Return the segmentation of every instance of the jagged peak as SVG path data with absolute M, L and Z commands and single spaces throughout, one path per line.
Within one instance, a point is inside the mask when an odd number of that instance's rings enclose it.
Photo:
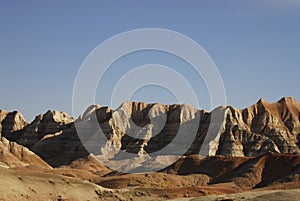
M 280 103 L 297 103 L 297 99 L 296 101 L 292 96 L 286 96 L 288 97 L 283 97 L 277 102 Z
M 74 121 L 72 117 L 68 114 L 65 112 L 61 112 L 57 110 L 48 110 L 42 115 L 37 115 L 34 121 L 39 121 L 41 120 L 46 121 L 50 121 L 61 122 L 70 123 Z
M 178 109 L 183 108 L 191 110 L 200 110 L 187 103 L 179 104 L 180 103 L 168 104 L 164 104 L 160 102 L 144 103 L 146 102 L 131 101 L 127 100 L 129 101 L 124 101 L 124 102 L 120 104 L 121 105 L 112 111 L 116 111 L 121 110 L 130 111 L 138 109 L 142 110 L 147 108 L 158 107 L 162 107 L 166 109 L 166 110 L 173 109 Z M 202 110 L 204 113 L 209 112 L 206 110 Z M 92 107 L 91 105 L 90 107 Z M 224 107 L 226 107 L 225 105 Z
M 54 115 L 54 111 L 50 110 L 48 110 L 43 114 L 43 118 L 50 117 L 52 117 Z
M 230 113 L 235 117 L 242 116 L 242 114 L 243 110 L 241 110 L 232 106 L 227 106 L 225 110 L 226 115 L 227 114 Z
M 14 111 L 15 118 L 19 118 L 18 119 L 23 121 L 26 122 L 25 118 L 24 117 L 20 112 L 16 111 Z
M 10 112 L 4 111 L 0 116 L 0 123 L 1 123 L 0 127 L 0 131 L 5 135 L 6 135 L 14 131 L 20 130 L 24 128 L 28 124 L 25 119 L 21 113 L 17 111 Z
M 123 108 L 127 108 L 132 105 L 132 101 L 128 101 L 130 100 L 124 102 L 116 109 L 114 110 L 118 110 Z
M 21 113 L 17 111 L 9 112 L 5 111 L 5 118 L 9 118 L 11 120 L 15 121 L 19 121 L 26 122 L 25 118 L 24 117 Z
M 0 109 L 0 114 L 7 114 L 8 112 L 6 110 Z
M 251 106 L 247 108 L 244 109 L 248 109 L 251 108 L 257 110 L 258 108 L 258 111 L 268 111 L 269 108 L 271 104 L 264 99 L 265 98 L 260 98 L 256 103 Z
M 160 103 L 148 103 L 150 104 L 143 102 L 130 101 L 126 101 L 124 102 L 116 109 L 115 110 L 115 111 L 122 110 L 127 111 L 131 113 L 132 109 L 134 111 L 141 110 L 152 107 L 152 106 L 157 105 L 162 106 L 166 106 Z
M 228 110 L 235 111 L 240 111 L 240 109 L 238 109 L 232 106 L 226 106 L 224 107 Z
M 126 116 L 126 118 L 133 117 L 137 118 L 141 117 L 145 117 L 145 115 L 149 115 L 151 117 L 149 118 L 154 117 L 159 115 L 159 114 L 168 112 L 176 114 L 180 114 L 182 119 L 193 119 L 198 111 L 200 112 L 199 110 L 193 107 L 189 104 L 179 104 L 165 105 L 159 102 L 153 103 L 137 102 L 126 101 L 121 104 L 117 109 L 113 111 L 113 115 L 117 118 Z
M 35 117 L 34 119 L 31 123 L 40 121 L 41 119 L 42 121 L 43 115 L 44 114 L 40 114 L 36 116 Z
M 97 104 L 93 104 L 89 106 L 85 111 L 82 116 L 86 116 L 91 114 L 92 113 L 96 110 L 100 108 L 101 108 L 101 106 Z
M 269 104 L 264 98 L 260 98 L 257 102 L 258 105 L 268 105 Z

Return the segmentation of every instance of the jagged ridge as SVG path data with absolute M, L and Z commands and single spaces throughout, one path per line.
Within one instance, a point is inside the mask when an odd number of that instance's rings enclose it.
M 117 159 L 120 150 L 141 155 L 149 154 L 158 152 L 172 142 L 171 148 L 163 154 L 170 154 L 175 155 L 180 153 L 179 146 L 189 140 L 193 142 L 185 151 L 186 155 L 198 153 L 205 155 L 248 156 L 258 156 L 269 152 L 299 154 L 300 122 L 300 104 L 291 97 L 285 97 L 275 103 L 269 103 L 261 98 L 256 104 L 242 110 L 229 106 L 220 107 L 210 112 L 193 108 L 185 104 L 164 105 L 159 103 L 148 104 L 140 102 L 125 102 L 115 110 L 97 105 L 92 105 L 74 123 L 74 119 L 64 112 L 50 111 L 36 117 L 34 121 L 28 124 L 19 112 L 9 113 L 3 110 L 0 111 L 1 132 L 3 136 L 27 147 L 36 153 L 53 166 L 68 164 L 75 159 L 89 155 L 80 141 L 91 143 L 100 154 L 109 154 Z M 91 140 L 96 135 L 97 129 L 95 122 L 99 125 L 108 140 L 100 148 L 97 141 Z M 174 140 L 179 130 L 184 134 L 178 140 Z M 85 134 L 79 139 L 76 128 Z

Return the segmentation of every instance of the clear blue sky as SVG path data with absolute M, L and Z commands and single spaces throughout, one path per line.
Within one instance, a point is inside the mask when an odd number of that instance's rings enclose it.
M 83 61 L 90 52 L 102 42 L 111 37 L 122 32 L 140 28 L 161 28 L 170 29 L 186 35 L 200 44 L 209 54 L 216 64 L 224 81 L 228 104 L 240 108 L 254 104 L 261 96 L 272 103 L 284 96 L 293 96 L 300 102 L 299 80 L 300 76 L 300 0 L 231 0 L 217 1 L 185 0 L 117 1 L 32 1 L 0 0 L 0 108 L 7 110 L 19 110 L 29 122 L 36 115 L 50 109 L 65 111 L 72 115 L 72 91 L 76 75 Z M 165 103 L 172 103 L 174 99 L 171 94 L 163 95 L 163 90 L 155 86 L 142 89 L 134 95 L 133 99 L 148 102 L 159 101 Z M 204 85 L 191 76 L 189 81 L 199 83 L 199 106 L 209 110 L 209 97 Z M 161 55 L 151 52 L 146 55 L 135 55 L 144 64 L 151 62 L 151 58 L 158 59 Z M 110 74 L 112 78 L 120 76 L 127 64 L 125 59 L 119 66 L 112 68 Z M 96 102 L 101 105 L 110 105 L 104 92 L 98 92 Z M 107 80 L 107 90 L 111 90 L 114 82 Z

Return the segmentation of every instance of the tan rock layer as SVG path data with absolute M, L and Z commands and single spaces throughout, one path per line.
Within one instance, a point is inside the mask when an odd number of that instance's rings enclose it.
M 269 152 L 299 154 L 300 128 L 300 104 L 291 97 L 284 97 L 276 103 L 269 103 L 262 99 L 255 104 L 242 110 L 229 106 L 220 107 L 210 112 L 193 108 L 185 104 L 164 105 L 159 103 L 149 104 L 138 102 L 125 102 L 115 110 L 97 105 L 93 105 L 86 110 L 83 115 L 74 122 L 73 118 L 63 112 L 49 111 L 42 115 L 37 116 L 31 124 L 26 123 L 21 114 L 17 112 L 10 113 L 0 110 L 0 117 L 3 135 L 10 139 L 28 147 L 52 165 L 56 166 L 66 164 L 78 158 L 88 155 L 88 151 L 97 154 L 105 154 L 117 159 L 123 151 L 140 155 L 154 154 L 168 146 L 168 150 L 161 154 L 174 155 L 199 153 L 205 155 L 250 156 L 257 156 Z M 99 139 L 99 131 L 103 132 L 105 136 L 104 141 Z M 192 142 L 188 147 L 184 147 L 189 141 Z

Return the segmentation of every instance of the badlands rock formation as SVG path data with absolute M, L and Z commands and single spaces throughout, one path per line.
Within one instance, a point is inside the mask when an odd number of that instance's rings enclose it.
M 299 200 L 300 190 L 300 162 L 299 147 L 300 135 L 299 116 L 300 104 L 290 96 L 272 104 L 262 99 L 255 104 L 242 110 L 227 106 L 218 107 L 211 112 L 195 109 L 188 105 L 164 105 L 159 103 L 149 104 L 133 102 L 125 102 L 115 110 L 97 105 L 90 106 L 82 116 L 75 120 L 64 112 L 50 111 L 36 117 L 33 122 L 27 123 L 19 112 L 0 111 L 0 175 L 2 179 L 0 186 L 0 200 L 134 200 L 144 200 L 193 199 L 198 196 L 200 200 Z M 139 174 L 124 174 L 125 171 L 132 172 L 142 172 Z M 151 170 L 161 170 L 156 173 Z
M 12 132 L 23 129 L 28 123 L 25 120 L 21 113 L 16 111 L 12 112 L 8 112 L 4 110 L 0 110 L 0 132 L 4 135 L 8 135 Z
M 34 166 L 46 169 L 51 169 L 51 167 L 44 161 L 42 159 L 27 148 L 14 142 L 8 141 L 6 138 L 2 137 L 0 139 L 0 167 L 11 168 L 13 167 Z
M 4 118 L 0 116 L 2 128 L 2 135 L 11 141 L 14 141 L 18 143 L 27 147 L 49 163 L 49 164 L 53 166 L 57 166 L 65 164 L 70 162 L 75 159 L 89 155 L 82 146 L 80 141 L 76 134 L 74 127 L 70 129 L 72 126 L 73 118 L 64 112 L 52 111 L 48 110 L 45 114 L 38 115 L 30 124 L 24 123 L 24 119 L 20 113 L 14 112 L 16 118 L 9 118 L 15 121 L 10 121 L 6 120 L 9 116 L 10 113 L 2 112 L 2 114 L 8 114 Z M 77 148 L 77 144 L 83 148 L 82 150 Z M 15 128 L 10 130 L 8 133 L 8 128 Z M 79 149 L 75 151 L 75 149 Z
M 193 108 L 185 104 L 164 105 L 159 103 L 149 104 L 138 102 L 125 102 L 115 110 L 97 105 L 92 105 L 75 121 L 67 113 L 55 111 L 49 111 L 42 115 L 37 116 L 30 124 L 26 123 L 21 114 L 17 112 L 9 113 L 1 110 L 0 115 L 2 135 L 9 139 L 27 147 L 53 166 L 65 165 L 78 158 L 89 156 L 89 152 L 115 159 L 136 156 L 156 157 L 162 155 L 187 155 L 191 154 L 237 156 L 259 156 L 268 152 L 296 154 L 300 153 L 299 145 L 300 139 L 300 104 L 291 97 L 285 97 L 275 103 L 269 103 L 261 98 L 256 104 L 242 110 L 229 106 L 222 106 L 210 112 Z
M 258 157 L 211 156 L 204 158 L 200 158 L 199 155 L 192 155 L 181 157 L 178 161 L 162 170 L 164 172 L 171 174 L 183 175 L 200 174 L 208 175 L 211 178 L 209 183 L 212 184 L 233 182 L 238 188 L 246 190 L 254 188 L 259 188 L 271 185 L 289 182 L 298 182 L 300 174 L 299 168 L 300 166 L 300 155 L 267 153 Z

